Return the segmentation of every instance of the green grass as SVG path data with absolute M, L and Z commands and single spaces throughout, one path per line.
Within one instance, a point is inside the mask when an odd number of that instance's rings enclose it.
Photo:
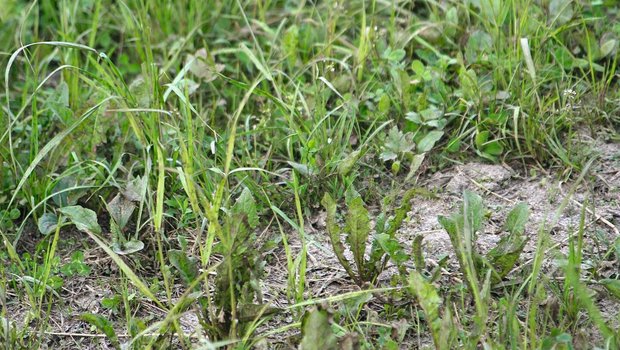
M 618 273 L 600 283 L 582 272 L 584 223 L 575 231 L 561 280 L 540 278 L 543 263 L 555 249 L 548 240 L 551 225 L 539 228 L 534 261 L 522 265 L 517 274 L 498 275 L 493 261 L 474 252 L 476 228 L 466 207 L 450 236 L 461 266 L 463 285 L 438 285 L 441 270 L 427 271 L 421 252 L 400 247 L 398 229 L 416 196 L 425 193 L 415 182 L 425 169 L 433 171 L 471 160 L 509 164 L 524 171 L 548 170 L 577 185 L 589 182 L 595 154 L 581 143 L 586 136 L 619 142 L 617 59 L 620 9 L 614 1 L 525 0 L 419 1 L 275 1 L 42 0 L 35 2 L 7 0 L 0 3 L 0 70 L 4 72 L 4 97 L 0 111 L 0 259 L 0 347 L 20 349 L 38 348 L 47 342 L 58 312 L 63 312 L 62 287 L 82 271 L 93 280 L 112 281 L 116 288 L 106 288 L 106 312 L 81 317 L 118 349 L 122 343 L 135 348 L 192 348 L 199 344 L 241 349 L 286 339 L 295 346 L 344 349 L 353 336 L 363 348 L 405 348 L 419 336 L 438 348 L 570 349 L 580 326 L 587 325 L 601 333 L 601 348 L 615 349 L 620 341 L 617 325 L 605 320 L 591 292 L 592 285 L 604 285 L 613 293 Z M 309 286 L 309 250 L 318 245 L 347 267 L 348 282 L 360 291 L 337 293 L 321 300 Z M 275 253 L 286 280 L 282 293 L 286 308 L 270 304 L 262 288 Z M 326 197 L 332 247 L 322 246 L 308 230 Z M 82 257 L 74 252 L 88 249 L 118 267 L 106 279 Z M 335 207 L 349 208 L 342 229 L 356 264 L 347 264 Z M 398 275 L 389 286 L 377 278 L 388 264 L 397 266 Z M 60 249 L 72 234 L 89 241 L 78 249 Z M 195 314 L 196 332 L 188 333 L 179 320 L 187 313 Z M 551 294 L 561 299 L 557 310 L 539 309 Z M 618 242 L 606 245 L 606 260 L 618 255 Z M 502 289 L 492 288 L 498 279 L 516 282 Z M 160 311 L 146 318 L 145 304 Z M 321 344 L 308 341 L 314 336 L 326 340 Z M 407 204 L 396 200 L 404 192 Z M 558 216 L 567 204 L 559 203 Z M 22 309 L 19 319 L 11 312 Z

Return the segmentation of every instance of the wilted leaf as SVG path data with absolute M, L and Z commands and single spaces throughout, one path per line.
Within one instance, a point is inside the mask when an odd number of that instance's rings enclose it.
M 38 227 L 38 228 L 41 234 L 46 235 L 47 235 L 55 231 L 57 227 L 58 222 L 58 218 L 55 214 L 51 213 L 47 212 L 49 213 L 45 213 L 39 218 Z
M 189 69 L 196 77 L 200 78 L 204 82 L 208 82 L 212 81 L 217 78 L 217 73 L 221 72 L 224 68 L 224 66 L 219 64 L 212 64 L 208 63 L 208 57 L 206 49 L 204 48 L 197 50 L 194 55 L 189 54 L 186 60 L 186 64 L 190 64 Z
M 106 335 L 107 338 L 115 349 L 120 350 L 121 347 L 116 334 L 113 327 L 112 322 L 100 315 L 92 314 L 89 313 L 81 315 L 81 319 L 94 326 L 101 332 Z
M 282 309 L 265 304 L 249 304 L 246 303 L 237 305 L 237 316 L 240 322 L 250 322 L 255 320 L 260 317 L 264 317 L 270 315 L 275 314 L 282 311 Z
M 425 153 L 420 154 L 416 154 L 411 161 L 409 172 L 405 179 L 405 183 L 406 181 L 407 183 L 415 176 L 423 162 L 425 158 L 425 157 Z
M 101 229 L 99 225 L 98 226 L 97 216 L 95 212 L 89 209 L 78 206 L 69 206 L 58 209 L 62 214 L 69 218 L 69 219 L 80 231 L 84 231 L 89 232 L 95 234 L 101 234 Z
M 333 350 L 337 349 L 337 339 L 332 331 L 330 317 L 328 311 L 322 309 L 314 308 L 314 309 L 305 313 L 302 322 L 302 333 L 303 337 L 299 347 L 300 350 Z

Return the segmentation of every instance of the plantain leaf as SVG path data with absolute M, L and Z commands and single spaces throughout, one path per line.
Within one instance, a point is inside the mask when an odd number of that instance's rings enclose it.
M 38 224 L 38 228 L 41 234 L 46 235 L 47 235 L 55 231 L 57 227 L 58 223 L 58 218 L 55 214 L 51 213 L 44 213 L 39 219 Z
M 78 206 L 69 206 L 58 209 L 62 214 L 69 218 L 69 219 L 80 231 L 84 231 L 89 232 L 95 234 L 101 234 L 101 229 L 99 225 L 97 220 L 97 216 L 95 212 L 89 209 Z
M 119 193 L 108 203 L 106 205 L 108 211 L 111 217 L 116 223 L 121 231 L 127 224 L 136 207 L 134 203 L 129 199 Z
M 303 337 L 299 347 L 300 350 L 333 350 L 337 349 L 337 339 L 332 330 L 331 327 L 330 315 L 327 310 L 315 308 L 310 311 L 306 312 L 302 321 L 302 333 Z

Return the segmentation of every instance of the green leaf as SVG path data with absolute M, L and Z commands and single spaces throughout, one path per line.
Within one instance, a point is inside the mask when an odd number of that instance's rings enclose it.
M 113 250 L 116 254 L 123 255 L 128 255 L 140 251 L 144 248 L 144 243 L 139 240 L 134 239 L 129 241 L 123 242 L 116 242 L 111 246 L 112 252 Z
M 617 41 L 612 35 L 614 34 L 606 33 L 601 37 L 600 44 L 599 53 L 600 51 L 600 58 L 606 57 L 607 56 L 611 54 L 617 49 Z
M 337 350 L 337 339 L 332 331 L 329 311 L 321 309 L 315 308 L 313 310 L 306 312 L 302 320 L 302 335 L 303 337 L 300 344 L 300 349 L 305 350 Z
M 345 227 L 344 229 L 347 235 L 346 239 L 349 244 L 360 276 L 364 276 L 364 257 L 367 240 L 370 232 L 370 221 L 367 210 L 364 205 L 362 198 L 358 196 L 352 199 L 348 204 L 348 212 L 345 221 Z
M 549 3 L 549 8 L 550 20 L 558 25 L 561 25 L 571 20 L 574 14 L 572 0 L 551 0 Z
M 410 133 L 404 134 L 395 126 L 389 130 L 386 140 L 384 144 L 383 151 L 379 157 L 384 161 L 395 160 L 399 155 L 403 153 L 410 152 L 414 149 L 415 145 L 413 141 L 413 135 Z
M 318 170 L 310 165 L 302 164 L 290 161 L 287 161 L 287 163 L 302 175 L 305 176 L 313 176 L 317 174 L 318 174 Z
M 343 176 L 345 176 L 350 173 L 354 166 L 357 162 L 362 154 L 360 150 L 356 150 L 347 155 L 338 165 L 338 173 Z
M 101 234 L 101 229 L 99 225 L 97 220 L 97 216 L 95 212 L 89 209 L 78 206 L 67 206 L 59 209 L 60 213 L 66 216 L 79 230 L 95 234 Z
M 422 244 L 424 236 L 420 234 L 414 237 L 412 244 L 412 255 L 414 263 L 415 268 L 419 271 L 423 271 L 426 266 L 422 248 Z
M 345 256 L 345 248 L 340 239 L 340 228 L 336 221 L 336 214 L 337 204 L 327 192 L 322 199 L 322 204 L 326 211 L 326 225 L 332 247 L 333 250 L 340 263 L 352 279 L 357 279 L 348 261 Z
M 608 292 L 611 294 L 615 297 L 619 299 L 620 299 L 620 280 L 612 279 L 603 279 L 598 281 L 608 290 Z
M 405 50 L 401 49 L 392 50 L 388 49 L 388 50 L 385 54 L 385 58 L 389 60 L 390 61 L 398 63 L 399 62 L 403 60 L 406 54 Z
M 123 195 L 119 193 L 108 203 L 107 202 L 106 206 L 111 218 L 114 220 L 119 227 L 121 231 L 127 224 L 136 207 L 135 204 Z
M 189 285 L 195 280 L 199 273 L 198 270 L 198 263 L 197 259 L 193 257 L 189 257 L 186 253 L 180 250 L 170 250 L 168 253 L 168 257 L 172 265 L 176 268 L 185 284 Z M 196 285 L 195 289 L 199 290 L 200 286 Z
M 38 227 L 38 228 L 41 234 L 46 235 L 47 235 L 55 231 L 57 227 L 58 223 L 58 218 L 55 214 L 51 213 L 47 212 L 49 213 L 45 213 L 39 218 Z
M 530 215 L 530 211 L 528 205 L 524 202 L 520 202 L 511 210 L 506 219 L 504 226 L 504 230 L 514 234 L 523 234 L 525 230 L 525 226 Z
M 375 238 L 382 248 L 398 266 L 408 260 L 409 256 L 405 253 L 403 248 L 401 244 L 395 239 L 386 234 L 379 234 Z
M 487 258 L 495 270 L 496 273 L 492 275 L 493 280 L 497 282 L 504 278 L 513 268 L 518 260 L 526 244 L 527 240 L 521 233 L 515 232 L 501 238 L 497 245 L 487 254 Z
M 431 332 L 436 349 L 446 349 L 445 344 L 442 344 L 442 338 L 441 334 L 442 330 L 442 321 L 440 317 L 439 309 L 442 303 L 442 300 L 439 296 L 435 287 L 431 283 L 427 282 L 421 274 L 416 271 L 411 271 L 409 287 L 413 294 L 417 299 L 424 312 L 425 318 L 431 331 Z
M 464 195 L 463 212 L 464 218 L 469 222 L 471 230 L 472 230 L 471 234 L 475 236 L 476 233 L 481 229 L 485 213 L 485 210 L 482 199 L 480 196 L 473 192 L 469 191 L 464 191 Z
M 106 335 L 107 338 L 115 349 L 120 350 L 121 347 L 116 334 L 113 327 L 112 322 L 100 315 L 92 314 L 89 313 L 81 315 L 81 319 L 90 324 L 94 326 L 101 332 Z
M 421 153 L 424 153 L 429 151 L 434 147 L 435 143 L 441 139 L 444 133 L 443 131 L 433 130 L 435 131 L 431 131 L 427 134 L 418 142 L 417 151 Z
M 248 47 L 241 43 L 240 47 L 241 51 L 246 54 L 255 66 L 262 74 L 267 80 L 271 81 L 274 79 L 273 78 L 268 68 L 264 66 L 264 65 L 254 54 Z
M 233 207 L 233 213 L 245 215 L 247 218 L 247 222 L 250 228 L 255 228 L 258 226 L 259 220 L 256 207 L 256 203 L 250 190 L 246 186 L 243 190 L 241 194 Z

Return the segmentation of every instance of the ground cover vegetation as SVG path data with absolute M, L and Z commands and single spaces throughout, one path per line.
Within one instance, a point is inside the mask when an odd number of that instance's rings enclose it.
M 617 69 L 620 6 L 613 0 L 351 0 L 347 1 L 275 0 L 124 0 L 32 1 L 2 0 L 0 15 L 0 71 L 4 72 L 0 120 L 0 349 L 66 348 L 157 349 L 400 349 L 543 349 L 620 348 L 620 174 L 620 100 Z

